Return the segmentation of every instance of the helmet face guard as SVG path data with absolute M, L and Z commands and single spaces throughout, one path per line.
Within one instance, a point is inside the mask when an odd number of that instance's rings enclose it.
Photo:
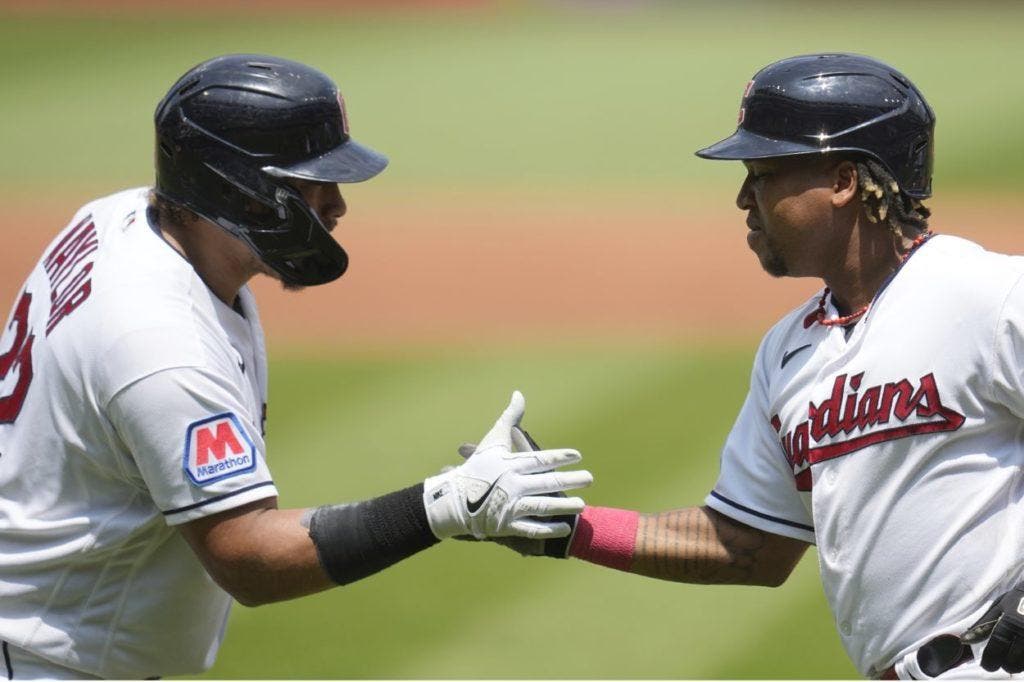
M 730 137 L 696 152 L 698 156 L 714 159 L 749 160 L 837 152 L 863 153 L 878 161 L 893 175 L 903 192 L 916 199 L 930 197 L 933 160 L 934 113 L 920 92 L 905 76 L 886 64 L 865 56 L 848 54 L 820 54 L 790 58 L 772 64 L 759 71 L 747 85 L 742 98 L 737 131 Z
M 387 166 L 387 158 L 351 139 L 343 100 L 334 83 L 322 73 L 303 64 L 261 55 L 231 55 L 212 59 L 191 69 L 171 89 L 156 109 L 156 193 L 216 224 L 245 242 L 285 283 L 305 286 L 325 283 L 340 277 L 347 269 L 348 257 L 298 191 L 288 183 L 293 179 L 335 183 L 359 182 L 375 176 Z

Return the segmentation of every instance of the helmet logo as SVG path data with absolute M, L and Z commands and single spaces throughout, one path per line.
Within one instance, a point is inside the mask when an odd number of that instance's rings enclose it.
M 341 115 L 341 121 L 342 131 L 347 137 L 350 133 L 346 108 L 342 95 L 339 90 L 337 93 L 337 99 Z
M 742 125 L 745 118 L 745 110 L 746 108 L 744 104 L 751 92 L 754 84 L 754 80 L 749 80 L 745 87 L 741 99 L 741 106 L 738 113 L 737 121 L 737 125 Z

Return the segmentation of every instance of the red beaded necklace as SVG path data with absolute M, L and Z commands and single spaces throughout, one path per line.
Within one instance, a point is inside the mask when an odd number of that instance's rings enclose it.
M 805 318 L 804 327 L 809 327 L 816 322 L 824 326 L 845 326 L 858 319 L 867 313 L 873 300 L 858 310 L 848 315 L 829 318 L 825 318 L 825 303 L 830 292 L 830 288 L 826 287 L 818 303 L 817 309 Z M 934 235 L 931 231 L 926 231 L 914 239 L 911 246 L 901 258 L 899 264 L 883 285 L 882 289 L 906 262 L 916 249 Z

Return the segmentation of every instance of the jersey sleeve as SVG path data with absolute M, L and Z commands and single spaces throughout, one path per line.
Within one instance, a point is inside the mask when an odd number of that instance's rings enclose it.
M 118 392 L 108 404 L 108 417 L 128 450 L 155 504 L 163 514 L 168 525 L 175 525 L 277 495 L 265 458 L 265 445 L 261 432 L 259 415 L 252 415 L 237 396 L 238 388 L 209 370 L 191 367 L 162 370 L 135 381 Z
M 813 523 L 809 512 L 796 488 L 793 472 L 784 455 L 768 416 L 767 384 L 762 373 L 759 352 L 752 375 L 750 389 L 735 423 L 727 438 L 721 454 L 719 479 L 705 501 L 707 506 L 727 516 L 754 528 L 811 543 L 815 542 Z

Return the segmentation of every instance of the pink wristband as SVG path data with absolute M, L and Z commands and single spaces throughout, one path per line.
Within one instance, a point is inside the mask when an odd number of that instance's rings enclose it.
M 574 537 L 569 550 L 569 555 L 593 563 L 628 572 L 631 568 L 635 547 L 635 540 L 639 519 L 639 512 L 624 509 L 587 506 L 580 515 Z

